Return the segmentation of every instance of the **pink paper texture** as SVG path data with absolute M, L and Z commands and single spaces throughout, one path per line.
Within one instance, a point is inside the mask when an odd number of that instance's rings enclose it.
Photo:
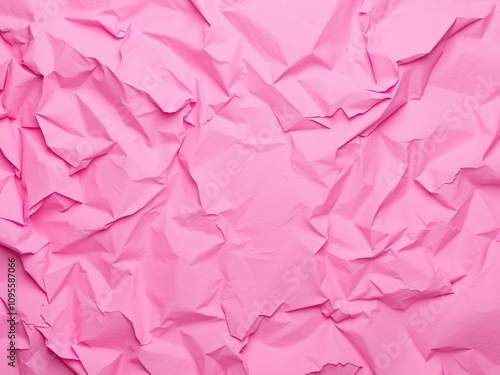
M 0 326 L 0 374 L 186 375 L 499 375 L 500 369 L 500 15 L 496 0 L 33 0 L 0 1 L 0 296 L 3 302 Z

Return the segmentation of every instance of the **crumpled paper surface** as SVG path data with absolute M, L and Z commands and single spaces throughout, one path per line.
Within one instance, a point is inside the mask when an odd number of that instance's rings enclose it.
M 1 360 L 2 374 L 110 374 L 392 375 L 500 374 L 500 209 L 500 110 L 500 18 L 497 1 L 368 0 L 364 1 L 167 0 L 163 1 L 3 0 L 0 5 L 0 242 L 5 270 L 9 256 L 17 258 L 17 368 Z M 1 274 L 0 296 L 6 305 L 7 271 Z M 2 319 L 1 349 L 8 348 L 6 319 Z

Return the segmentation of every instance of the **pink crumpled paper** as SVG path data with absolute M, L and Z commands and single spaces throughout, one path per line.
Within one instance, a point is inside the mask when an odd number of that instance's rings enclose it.
M 0 374 L 307 375 L 499 375 L 500 371 L 500 23 L 498 0 L 443 0 L 2 0 L 0 7 L 0 271 L 0 298 L 4 301 L 0 326 Z

